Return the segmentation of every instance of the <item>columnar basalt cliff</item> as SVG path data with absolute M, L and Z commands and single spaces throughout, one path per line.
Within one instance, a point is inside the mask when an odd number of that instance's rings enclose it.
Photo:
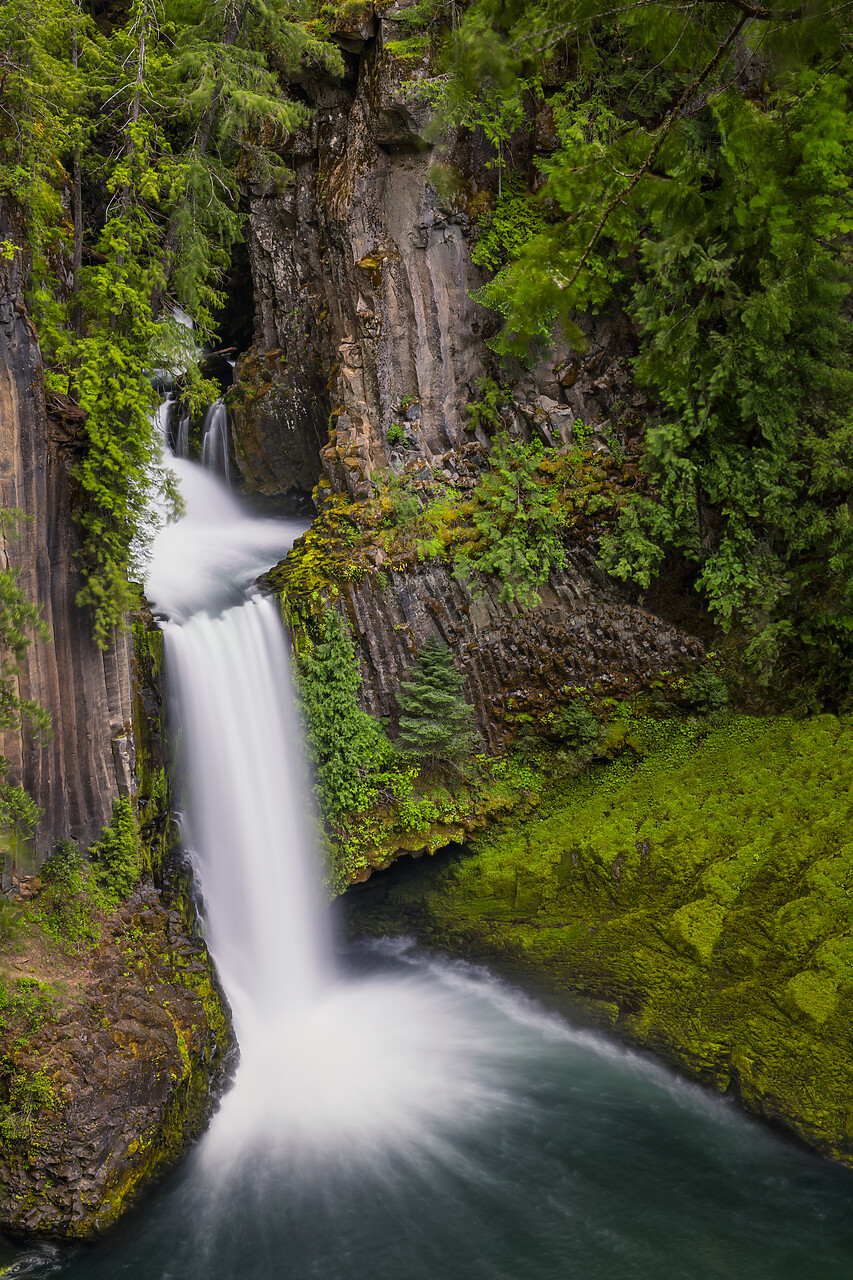
M 472 213 L 492 197 L 498 180 L 490 147 L 476 134 L 460 133 L 436 149 L 429 140 L 429 54 L 397 56 L 402 29 L 394 5 L 375 11 L 367 5 L 333 33 L 348 61 L 344 80 L 310 79 L 301 88 L 315 109 L 313 124 L 293 141 L 294 181 L 285 195 L 254 198 L 247 237 L 257 306 L 254 344 L 238 362 L 230 403 L 237 460 L 247 491 L 267 493 L 309 488 L 320 479 L 319 502 L 337 494 L 361 503 L 388 477 L 403 476 L 469 493 L 487 462 L 488 436 L 468 419 L 489 356 L 484 341 L 496 321 L 471 296 L 485 279 L 470 257 L 478 233 Z M 518 710 L 549 706 L 562 687 L 595 685 L 609 692 L 634 692 L 643 681 L 702 656 L 701 643 L 640 608 L 595 568 L 589 548 L 579 547 L 570 569 L 546 585 L 540 607 L 525 612 L 499 601 L 495 586 L 477 600 L 439 559 L 392 558 L 376 547 L 349 552 L 349 569 L 334 582 L 319 569 L 309 586 L 346 611 L 360 647 L 366 708 L 393 717 L 396 682 L 428 635 L 445 638 L 466 672 L 482 735 L 493 749 L 505 745 L 507 701 Z M 605 452 L 616 418 L 637 420 L 647 401 L 631 384 L 629 362 L 636 338 L 620 314 L 584 322 L 590 344 L 581 356 L 560 345 L 546 362 L 519 377 L 501 412 L 510 436 L 562 450 L 574 443 L 576 420 L 582 419 L 592 449 Z M 514 142 L 517 163 L 554 145 L 544 106 L 542 118 Z M 459 176 L 459 191 L 452 199 L 441 199 L 430 178 L 437 159 Z M 303 586 L 284 574 L 285 612 L 310 609 Z
M 80 410 L 60 396 L 47 405 L 39 343 L 24 302 L 26 251 L 20 248 L 0 264 L 0 440 L 2 504 L 24 515 L 2 538 L 2 565 L 19 571 L 18 582 L 27 599 L 39 605 L 51 639 L 35 637 L 18 669 L 18 694 L 50 714 L 52 733 L 39 739 L 28 725 L 2 735 L 9 781 L 24 786 L 42 812 L 34 843 L 38 867 L 63 838 L 85 849 L 98 839 L 118 796 L 139 800 L 143 882 L 117 911 L 95 910 L 86 940 L 62 938 L 39 926 L 39 879 L 23 874 L 31 870 L 0 854 L 0 888 L 19 893 L 34 914 L 20 943 L 4 949 L 0 982 L 0 1231 L 86 1238 L 112 1225 L 144 1185 L 176 1159 L 207 1121 L 218 1091 L 231 1038 L 225 1008 L 182 876 L 164 864 L 174 844 L 163 750 L 157 642 L 142 615 L 137 622 L 136 658 L 129 631 L 104 652 L 92 640 L 92 616 L 76 604 L 78 532 L 72 516 L 78 496 L 70 470 L 79 450 Z M 20 246 L 25 238 L 16 218 L 0 202 L 0 237 Z M 174 881 L 165 898 L 151 884 L 151 874 Z M 79 904 L 71 890 L 69 912 Z
M 48 642 L 36 637 L 18 674 L 20 697 L 38 702 L 51 715 L 52 736 L 39 740 L 28 728 L 3 735 L 2 752 L 10 763 L 10 777 L 28 790 L 44 815 L 36 836 L 39 856 L 44 856 L 59 837 L 71 837 L 85 846 L 93 843 L 110 814 L 112 798 L 131 792 L 133 763 L 130 678 L 130 646 L 127 635 L 118 636 L 112 648 L 102 652 L 92 641 L 90 615 L 75 604 L 80 579 L 75 555 L 80 544 L 72 517 L 74 495 L 70 469 L 75 453 L 80 411 L 57 400 L 47 412 L 39 339 L 29 318 L 23 296 L 27 265 L 25 252 L 18 249 L 11 260 L 0 263 L 0 456 L 3 460 L 0 488 L 3 507 L 20 509 L 28 519 L 19 523 L 15 535 L 0 534 L 2 564 L 20 570 L 19 583 L 29 599 L 39 604 L 51 635 Z M 0 204 L 0 237 L 22 245 L 23 231 L 5 204 Z
M 368 5 L 356 30 L 340 28 L 333 36 L 347 53 L 349 75 L 342 81 L 310 80 L 302 88 L 315 110 L 311 131 L 300 131 L 293 143 L 294 181 L 285 195 L 253 199 L 248 243 L 257 303 L 256 341 L 238 365 L 234 402 L 237 451 L 247 489 L 267 492 L 269 485 L 305 484 L 312 469 L 307 457 L 320 441 L 323 467 L 334 490 L 364 497 L 370 477 L 411 460 L 387 443 L 388 428 L 404 414 L 409 441 L 425 464 L 454 478 L 458 470 L 457 450 L 482 434 L 468 431 L 467 407 L 484 372 L 485 339 L 496 320 L 470 296 L 485 280 L 469 254 L 477 233 L 472 213 L 498 184 L 490 146 L 463 132 L 436 149 L 429 143 L 429 53 L 420 60 L 393 51 L 402 33 L 393 4 L 374 18 Z M 577 416 L 587 424 L 606 424 L 617 401 L 622 416 L 644 407 L 645 396 L 631 387 L 628 363 L 635 341 L 629 325 L 618 315 L 589 325 L 589 347 L 581 358 L 560 344 L 548 361 L 516 381 L 512 411 L 515 431 L 556 445 L 569 443 Z M 544 121 L 518 137 L 516 160 L 554 144 Z M 442 200 L 429 179 L 438 158 L 460 176 L 459 193 Z

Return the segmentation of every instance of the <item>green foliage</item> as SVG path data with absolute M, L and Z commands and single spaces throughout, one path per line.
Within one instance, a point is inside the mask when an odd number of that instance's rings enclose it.
M 309 753 L 316 772 L 316 788 L 322 811 L 334 821 L 341 821 L 351 809 L 365 809 L 371 794 L 375 797 L 377 776 L 387 773 L 393 762 L 393 750 L 378 722 L 359 707 L 356 698 L 361 685 L 361 678 L 351 637 L 337 614 L 329 611 L 321 618 L 319 640 L 300 659 L 298 687 L 305 713 Z
M 406 441 L 406 437 L 405 428 L 399 422 L 395 422 L 390 425 L 387 434 L 387 439 L 388 443 L 392 448 L 404 445 Z
M 471 706 L 461 694 L 466 679 L 456 668 L 451 652 L 441 641 L 430 638 L 422 646 L 406 680 L 401 681 L 397 700 L 400 708 L 398 750 L 434 765 L 457 765 L 471 757 L 478 739 Z
M 18 691 L 18 669 L 33 638 L 38 636 L 47 641 L 50 637 L 49 629 L 41 617 L 40 607 L 28 599 L 19 584 L 19 570 L 7 566 L 0 570 L 0 730 L 16 729 L 25 718 L 40 735 L 48 735 L 50 730 L 50 716 L 32 700 L 21 698 Z M 15 528 L 28 518 L 15 508 L 2 508 L 0 512 L 0 532 L 8 539 L 15 536 Z
M 89 887 L 89 868 L 76 843 L 62 838 L 42 866 L 40 874 L 44 887 L 38 901 L 36 918 L 51 938 L 64 950 L 75 952 L 97 941 L 100 931 L 94 915 L 95 907 Z
M 221 301 L 220 288 L 241 223 L 238 179 L 266 190 L 282 184 L 287 172 L 279 157 L 290 132 L 308 119 L 308 108 L 281 92 L 281 75 L 311 61 L 338 75 L 344 68 L 339 49 L 315 36 L 291 0 L 252 0 L 238 8 L 222 0 L 202 6 L 175 0 L 134 0 L 120 21 L 100 26 L 71 0 L 49 0 L 34 9 L 27 0 L 10 0 L 0 8 L 0 43 L 6 52 L 0 110 L 11 126 L 0 130 L 0 192 L 17 202 L 25 216 L 31 260 L 30 303 L 42 345 L 49 387 L 72 394 L 86 412 L 84 453 L 74 466 L 80 494 L 77 512 L 83 533 L 81 604 L 92 607 L 95 639 L 106 647 L 134 601 L 127 578 L 140 575 L 151 530 L 151 499 L 159 492 L 167 510 L 176 508 L 173 481 L 162 467 L 148 375 L 153 367 L 181 368 L 167 304 L 175 302 L 194 317 L 201 340 L 213 337 L 213 316 Z M 193 404 L 210 397 L 210 390 L 191 370 L 188 397 Z
M 138 882 L 142 870 L 141 848 L 137 821 L 131 801 L 125 797 L 113 799 L 111 821 L 102 829 L 101 838 L 91 849 L 92 871 L 97 886 L 100 903 L 107 909 L 113 909 L 129 896 Z
M 8 761 L 0 756 L 0 867 L 6 851 L 10 852 L 12 860 L 19 863 L 27 853 L 42 814 L 26 790 L 7 781 Z
M 601 550 L 608 571 L 646 586 L 674 554 L 694 565 L 695 585 L 721 629 L 744 634 L 747 660 L 763 677 L 783 685 L 790 675 L 817 686 L 817 699 L 839 704 L 849 697 L 853 662 L 853 526 L 849 518 L 853 352 L 850 312 L 849 232 L 853 223 L 850 164 L 853 24 L 847 10 L 820 4 L 793 11 L 775 2 L 750 14 L 744 6 L 631 4 L 614 10 L 593 0 L 539 0 L 534 4 L 480 0 L 469 9 L 455 46 L 455 75 L 447 96 L 449 121 L 473 121 L 501 91 L 511 102 L 533 92 L 547 62 L 569 57 L 572 65 L 547 107 L 556 128 L 558 149 L 539 163 L 542 182 L 535 200 L 548 217 L 533 234 L 504 239 L 487 257 L 496 274 L 478 297 L 504 317 L 496 350 L 521 355 L 550 341 L 557 319 L 578 349 L 586 343 L 574 320 L 577 310 L 620 304 L 634 316 L 642 343 L 635 373 L 661 406 L 644 437 L 651 492 L 634 494 Z
M 653 1048 L 727 1093 L 732 1087 L 777 1122 L 781 1116 L 812 1143 L 850 1160 L 848 1080 L 853 1002 L 853 844 L 850 840 L 849 756 L 853 748 L 851 719 L 823 716 L 800 722 L 728 717 L 696 746 L 683 729 L 654 743 L 641 763 L 621 761 L 559 784 L 531 818 L 515 816 L 499 829 L 472 837 L 464 854 L 441 865 L 424 858 L 384 891 L 371 912 L 370 929 L 417 931 L 432 945 L 490 957 L 583 999 L 584 1013 Z
M 14 900 L 0 896 L 0 950 L 9 947 L 16 939 L 22 930 L 24 923 L 23 913 L 17 905 Z M 0 989 L 0 1004 L 2 1001 L 2 989 Z
M 526 244 L 545 228 L 545 218 L 541 207 L 525 190 L 519 175 L 515 175 L 504 184 L 503 190 L 493 209 L 485 213 L 478 219 L 479 239 L 471 254 L 473 263 L 494 272 L 499 271 L 509 262 L 517 258 Z
M 528 446 L 513 441 L 504 433 L 494 438 L 490 470 L 482 477 L 472 494 L 471 515 L 477 539 L 455 550 L 456 576 L 469 581 L 475 573 L 496 573 L 502 584 L 500 600 L 516 602 L 524 608 L 537 604 L 540 598 L 538 589 L 551 572 L 564 567 L 566 555 L 559 541 L 559 519 L 551 505 L 547 490 L 534 479 L 545 451 L 538 441 Z
M 501 411 L 506 402 L 506 394 L 492 377 L 485 375 L 476 381 L 475 386 L 480 398 L 469 403 L 469 421 L 465 430 L 481 429 L 490 436 L 503 429 L 503 420 Z
M 728 689 L 720 674 L 710 666 L 702 666 L 689 677 L 678 682 L 676 689 L 677 701 L 695 714 L 707 718 L 717 716 L 726 709 L 729 701 Z
M 16 1070 L 8 1081 L 8 1100 L 0 1105 L 0 1137 L 7 1142 L 20 1142 L 29 1139 L 33 1131 L 33 1116 L 39 1112 L 56 1110 L 58 1103 L 58 1098 L 50 1079 L 44 1071 Z
M 553 724 L 553 731 L 566 748 L 587 760 L 591 759 L 602 732 L 602 727 L 599 719 L 583 699 L 577 697 L 569 704 L 561 708 L 555 717 Z

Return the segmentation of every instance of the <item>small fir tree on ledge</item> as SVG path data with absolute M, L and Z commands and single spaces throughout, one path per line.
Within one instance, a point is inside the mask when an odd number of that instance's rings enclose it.
M 472 706 L 462 696 L 464 677 L 456 667 L 449 649 L 439 640 L 430 637 L 423 645 L 407 680 L 401 681 L 397 699 L 400 710 L 398 749 L 433 766 L 456 767 L 473 752 L 480 739 L 474 723 Z

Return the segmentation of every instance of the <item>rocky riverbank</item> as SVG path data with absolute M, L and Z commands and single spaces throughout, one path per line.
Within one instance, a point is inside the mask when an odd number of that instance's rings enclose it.
M 151 885 L 143 885 L 115 912 L 92 920 L 98 942 L 74 954 L 56 945 L 34 920 L 21 940 L 5 948 L 0 967 L 0 1227 L 9 1233 L 69 1238 L 94 1236 L 113 1224 L 134 1200 L 135 1193 L 171 1164 L 205 1125 L 222 1082 L 231 1038 L 228 1018 L 205 945 L 188 931 L 178 905 L 168 906 Z M 36 897 L 28 911 L 39 909 Z

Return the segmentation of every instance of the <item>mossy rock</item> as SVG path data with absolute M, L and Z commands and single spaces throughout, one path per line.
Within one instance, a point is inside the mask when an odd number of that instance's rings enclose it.
M 471 838 L 469 849 L 412 866 L 399 865 L 352 900 L 353 925 L 374 932 L 415 931 L 428 943 L 485 959 L 557 1000 L 580 999 L 571 1011 L 661 1055 L 688 1075 L 738 1095 L 749 1109 L 784 1125 L 823 1152 L 853 1164 L 853 844 L 853 720 L 825 715 L 808 721 L 730 717 L 698 743 L 683 732 L 647 734 L 641 759 L 628 751 L 612 764 L 599 764 L 581 778 L 557 781 L 534 815 Z

